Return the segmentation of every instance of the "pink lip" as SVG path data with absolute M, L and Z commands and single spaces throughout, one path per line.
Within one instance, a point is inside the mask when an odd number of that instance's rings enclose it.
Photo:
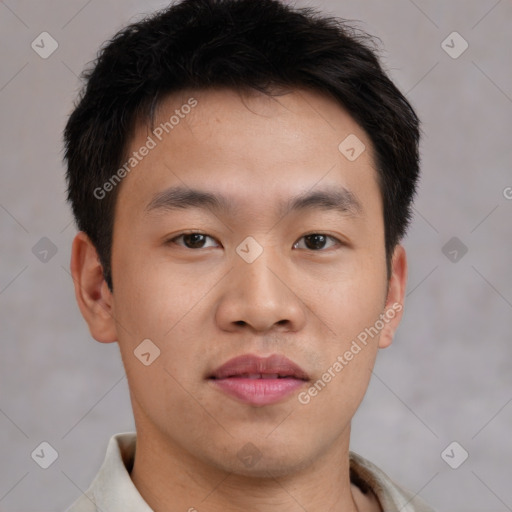
M 249 354 L 245 354 L 230 360 L 213 372 L 209 377 L 209 382 L 227 394 L 251 405 L 261 406 L 279 402 L 303 385 L 309 378 L 304 370 L 284 356 L 276 354 L 264 358 Z

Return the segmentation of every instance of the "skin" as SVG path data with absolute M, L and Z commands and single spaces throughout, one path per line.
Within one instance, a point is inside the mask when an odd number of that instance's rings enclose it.
M 73 242 L 71 267 L 78 304 L 94 338 L 102 343 L 118 342 L 127 375 L 138 436 L 132 479 L 142 496 L 156 512 L 189 510 L 282 512 L 310 510 L 337 511 L 380 510 L 376 501 L 365 496 L 349 481 L 350 422 L 366 392 L 378 349 L 389 346 L 401 318 L 401 311 L 306 405 L 299 403 L 297 395 L 319 379 L 350 346 L 352 341 L 394 304 L 403 304 L 407 275 L 405 248 L 397 244 L 393 255 L 391 278 L 387 281 L 382 204 L 369 137 L 334 100 L 309 90 L 297 90 L 273 99 L 259 93 L 238 93 L 225 88 L 207 91 L 183 91 L 167 98 L 160 106 L 155 126 L 167 119 L 192 96 L 199 103 L 122 181 L 116 203 L 112 252 L 113 294 L 105 283 L 94 246 L 83 232 Z M 249 353 L 264 356 L 279 352 L 307 371 L 312 381 L 280 403 L 256 407 L 236 400 L 215 389 L 205 377 L 230 358 Z M 237 212 L 209 212 L 198 208 L 146 210 L 154 195 L 178 184 L 227 196 Z M 363 206 L 358 216 L 319 208 L 279 215 L 278 203 L 303 192 L 346 187 Z M 144 366 L 133 352 L 143 339 L 150 339 L 162 351 L 150 366 Z M 367 149 L 352 163 L 337 148 L 349 134 L 355 134 Z M 235 252 L 238 245 L 250 235 L 264 250 L 253 263 L 248 263 Z M 146 141 L 151 129 L 139 122 L 128 151 L 138 150 Z M 261 458 L 248 468 L 237 455 L 250 442 Z M 307 245 L 305 236 L 316 232 L 331 237 L 320 243 Z M 209 235 L 200 241 L 177 237 L 187 230 Z

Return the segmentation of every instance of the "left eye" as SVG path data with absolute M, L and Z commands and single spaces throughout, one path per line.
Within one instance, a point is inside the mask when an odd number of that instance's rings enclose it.
M 303 248 L 312 250 L 317 251 L 325 248 L 328 239 L 334 241 L 334 245 L 340 244 L 340 241 L 335 238 L 331 236 L 319 233 L 315 233 L 303 236 L 300 240 L 305 240 L 305 246 L 299 247 L 300 241 L 295 243 L 293 247 L 296 248 Z
M 315 233 L 303 236 L 300 240 L 293 245 L 293 248 L 306 249 L 317 251 L 325 249 L 328 242 L 330 239 L 332 243 L 330 247 L 340 244 L 340 241 L 334 237 L 319 233 Z M 206 239 L 214 240 L 211 236 L 197 232 L 190 233 L 184 233 L 168 241 L 179 245 L 183 245 L 189 249 L 199 249 L 211 247 L 215 247 L 217 245 L 205 245 Z M 180 239 L 183 243 L 177 243 Z
M 205 239 L 210 238 L 211 240 L 215 240 L 209 236 L 202 233 L 195 232 L 193 233 L 188 233 L 182 234 L 169 241 L 174 243 L 178 240 L 183 239 L 184 244 L 187 248 L 194 249 L 198 249 L 205 248 L 204 241 L 205 243 Z M 205 246 L 208 247 L 213 247 L 211 246 Z

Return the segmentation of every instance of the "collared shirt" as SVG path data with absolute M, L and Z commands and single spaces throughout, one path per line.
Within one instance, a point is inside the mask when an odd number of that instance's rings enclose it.
M 130 472 L 133 466 L 136 442 L 136 432 L 131 432 L 115 434 L 110 439 L 103 464 L 88 490 L 69 507 L 65 512 L 153 512 L 136 488 L 131 479 Z M 354 452 L 350 452 L 350 470 L 352 483 L 359 487 L 364 494 L 370 492 L 376 496 L 384 512 L 435 512 L 420 499 L 409 492 L 401 488 L 382 471 L 372 463 Z

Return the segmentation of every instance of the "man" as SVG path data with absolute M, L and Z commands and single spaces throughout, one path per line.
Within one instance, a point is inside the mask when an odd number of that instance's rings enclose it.
M 426 511 L 432 509 L 393 482 L 376 466 L 349 450 L 350 422 L 365 394 L 378 349 L 389 346 L 401 318 L 407 275 L 406 254 L 399 242 L 406 231 L 418 175 L 418 120 L 410 105 L 382 71 L 367 38 L 339 20 L 323 18 L 312 10 L 294 9 L 274 0 L 185 0 L 121 31 L 105 47 L 87 76 L 86 88 L 65 129 L 69 197 L 80 231 L 73 242 L 71 267 L 78 304 L 94 338 L 102 343 L 118 342 L 127 376 L 137 432 L 112 436 L 103 466 L 88 490 L 68 510 L 72 512 L 255 511 Z

